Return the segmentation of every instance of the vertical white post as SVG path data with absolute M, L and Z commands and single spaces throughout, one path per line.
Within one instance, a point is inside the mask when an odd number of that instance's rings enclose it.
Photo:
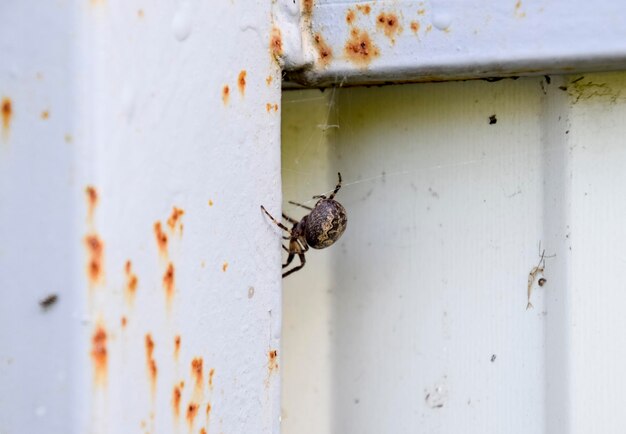
M 280 254 L 276 229 L 259 212 L 261 203 L 278 215 L 280 207 L 280 69 L 275 59 L 280 44 L 272 30 L 270 3 L 176 1 L 166 4 L 96 0 L 54 2 L 44 5 L 28 0 L 0 6 L 0 96 L 3 102 L 0 148 L 0 380 L 4 398 L 0 405 L 0 431 L 15 432 L 169 433 L 173 432 L 278 433 L 279 426 Z M 58 298 L 47 309 L 38 302 L 54 294 Z

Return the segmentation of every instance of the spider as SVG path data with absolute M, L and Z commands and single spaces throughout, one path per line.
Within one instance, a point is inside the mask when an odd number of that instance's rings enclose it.
M 261 205 L 262 211 L 279 227 L 287 232 L 289 236 L 283 236 L 283 240 L 289 240 L 289 247 L 282 246 L 284 250 L 288 252 L 286 263 L 282 265 L 283 270 L 289 266 L 297 254 L 301 264 L 283 273 L 283 278 L 303 268 L 306 262 L 305 255 L 309 248 L 322 249 L 330 246 L 338 240 L 346 229 L 347 217 L 345 208 L 338 202 L 333 199 L 340 189 L 342 181 L 341 174 L 338 172 L 338 182 L 334 190 L 329 197 L 322 195 L 313 196 L 313 199 L 319 199 L 312 208 L 296 202 L 288 201 L 292 204 L 306 209 L 310 212 L 299 221 L 282 213 L 282 217 L 293 225 L 291 230 L 277 220 Z

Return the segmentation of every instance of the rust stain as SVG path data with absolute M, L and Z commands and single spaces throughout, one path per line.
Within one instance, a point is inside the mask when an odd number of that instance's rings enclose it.
M 1 111 L 3 131 L 3 135 L 5 139 L 9 136 L 10 126 L 13 115 L 13 107 L 12 100 L 7 97 L 3 97 L 2 100 L 1 107 L 0 111 Z
M 137 12 L 138 19 L 139 17 L 140 19 L 144 17 L 145 15 L 143 9 L 139 9 Z
M 181 209 L 174 206 L 171 214 L 167 221 L 167 223 L 171 231 L 174 232 L 178 229 L 182 235 L 183 226 L 181 221 L 181 219 L 184 214 L 184 210 Z
M 312 13 L 314 4 L 314 0 L 302 0 L 302 4 L 303 14 L 307 16 L 310 16 Z
M 50 115 L 50 112 L 47 110 L 43 110 L 40 116 L 42 120 L 46 120 L 49 119 Z
M 206 414 L 207 418 L 209 417 L 212 409 L 212 407 L 210 403 L 207 403 L 206 408 Z
M 350 38 L 349 38 L 345 45 L 345 53 L 349 61 L 361 67 L 367 67 L 371 62 L 373 58 L 377 57 L 380 53 L 378 48 L 373 43 L 369 35 L 366 31 L 357 29 L 352 29 Z
M 267 76 L 265 81 L 266 81 L 267 86 L 270 86 L 273 80 L 273 78 L 270 74 L 269 76 Z
M 381 12 L 377 18 L 377 28 L 382 29 L 387 37 L 394 43 L 397 35 L 402 32 L 402 28 L 400 25 L 397 15 L 393 13 L 389 13 Z
M 417 12 L 418 15 L 423 15 L 421 16 L 425 15 L 426 11 L 425 9 L 419 9 Z
M 176 384 L 173 389 L 172 396 L 172 405 L 175 418 L 178 419 L 180 415 L 180 411 L 181 395 L 182 395 L 180 387 Z
M 410 23 L 410 27 L 413 32 L 414 33 L 418 33 L 420 27 L 420 23 L 415 21 L 413 21 Z
M 268 353 L 268 370 L 269 374 L 273 373 L 274 371 L 278 370 L 278 354 L 277 350 L 270 350 Z
M 205 428 L 201 428 L 199 432 L 199 434 L 207 434 L 207 432 Z
M 157 244 L 160 252 L 162 256 L 167 257 L 168 238 L 163 230 L 161 222 L 158 221 L 154 223 L 154 231 Z
M 371 13 L 371 8 L 369 4 L 364 4 L 366 5 L 357 5 L 356 7 L 358 11 L 365 15 L 369 15 L 370 11 Z
M 521 0 L 517 0 L 515 4 L 515 14 L 517 18 L 523 18 L 527 15 L 526 14 L 525 12 L 521 10 L 522 6 L 522 2 Z
M 166 270 L 163 276 L 163 285 L 166 291 L 166 296 L 170 301 L 174 293 L 175 283 L 175 271 L 173 263 L 170 262 L 168 265 Z
M 213 390 L 213 380 L 215 372 L 215 368 L 211 368 L 209 372 L 209 376 L 208 383 L 209 389 Z
M 150 333 L 145 335 L 146 359 L 148 371 L 150 380 L 152 393 L 154 398 L 156 386 L 157 376 L 158 371 L 156 362 L 153 356 L 155 345 Z
M 96 189 L 94 186 L 88 185 L 85 189 L 85 193 L 87 197 L 88 211 L 88 218 L 90 222 L 93 218 L 94 213 L 96 207 L 98 203 L 98 194 Z
M 209 198 L 208 203 L 209 206 L 213 206 L 214 202 L 210 199 Z
M 98 323 L 92 335 L 92 346 L 91 353 L 94 369 L 94 378 L 96 385 L 105 385 L 106 383 L 108 359 L 107 344 L 107 333 L 104 325 Z
M 174 356 L 176 360 L 178 359 L 181 343 L 181 339 L 180 335 L 176 335 L 174 339 Z
M 194 358 L 191 363 L 191 374 L 195 379 L 196 388 L 202 388 L 203 378 L 203 358 Z
M 266 109 L 267 113 L 269 113 L 273 110 L 275 112 L 279 111 L 278 110 L 278 104 L 276 104 L 266 103 Z
M 104 273 L 104 244 L 96 233 L 90 233 L 85 236 L 84 240 L 87 250 L 88 255 L 87 268 L 87 274 L 89 279 L 90 287 L 92 287 L 102 282 Z
M 246 70 L 243 70 L 239 73 L 237 81 L 239 91 L 243 97 L 244 93 L 245 94 L 246 81 L 246 77 L 247 73 Z
M 127 303 L 132 305 L 135 297 L 138 284 L 138 279 L 137 275 L 133 273 L 132 268 L 132 264 L 130 260 L 127 260 L 124 268 L 126 277 L 125 296 Z
M 355 18 L 355 14 L 354 10 L 348 8 L 345 19 L 347 23 L 347 24 L 352 25 L 354 22 Z
M 126 316 L 122 316 L 121 319 L 121 327 L 124 328 L 126 327 L 127 323 L 127 318 Z
M 328 66 L 332 60 L 332 50 L 330 46 L 326 42 L 321 34 L 317 32 L 314 36 L 315 45 L 318 53 L 318 62 L 324 67 Z
M 270 39 L 270 51 L 275 59 L 281 56 L 283 52 L 282 42 L 282 38 L 280 30 L 276 27 L 274 27 L 271 32 Z
M 229 101 L 230 94 L 230 90 L 228 85 L 224 85 L 222 89 L 222 100 L 224 105 L 227 105 Z
M 187 407 L 186 418 L 188 422 L 190 429 L 192 429 L 194 422 L 198 412 L 199 407 L 198 403 L 190 402 Z
M 226 272 L 229 264 L 227 263 L 229 262 L 224 262 L 222 266 L 222 271 L 225 272 Z

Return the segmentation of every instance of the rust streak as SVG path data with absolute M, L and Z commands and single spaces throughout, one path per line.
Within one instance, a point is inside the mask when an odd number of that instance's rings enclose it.
M 166 291 L 166 295 L 169 302 L 174 294 L 175 284 L 175 271 L 173 263 L 170 262 L 168 265 L 166 270 L 163 276 L 163 285 Z
M 163 230 L 161 222 L 158 221 L 154 223 L 154 231 L 157 244 L 160 252 L 163 257 L 167 257 L 168 238 Z
M 127 324 L 127 320 L 126 316 L 122 316 L 121 319 L 121 327 L 124 328 L 125 328 Z
M 85 193 L 87 197 L 88 220 L 91 224 L 95 210 L 98 203 L 98 194 L 96 189 L 94 186 L 88 185 L 85 189 Z
M 202 388 L 203 378 L 203 358 L 194 358 L 191 363 L 191 374 L 195 379 L 196 388 Z
M 195 419 L 195 418 L 198 412 L 199 407 L 198 403 L 190 402 L 187 407 L 186 418 L 190 428 L 192 430 Z
M 92 335 L 92 346 L 91 353 L 94 369 L 94 380 L 97 385 L 101 386 L 106 384 L 108 359 L 107 344 L 107 333 L 104 325 L 98 323 Z
M 271 32 L 270 39 L 270 51 L 273 56 L 276 60 L 282 55 L 283 51 L 282 42 L 282 38 L 280 30 L 276 27 L 274 27 Z
M 150 382 L 151 384 L 152 395 L 154 398 L 156 388 L 157 374 L 158 372 L 156 362 L 153 356 L 155 344 L 149 332 L 145 337 L 146 356 L 146 360 Z
M 321 34 L 317 32 L 314 36 L 315 45 L 318 53 L 318 60 L 319 64 L 326 68 L 332 60 L 332 49 L 326 42 Z
M 302 6 L 303 14 L 306 16 L 310 16 L 312 13 L 313 8 L 314 4 L 314 0 L 302 0 Z
M 138 284 L 138 278 L 136 274 L 132 270 L 132 264 L 130 260 L 127 260 L 124 267 L 126 278 L 125 294 L 125 298 L 128 304 L 132 305 L 135 297 Z
M 3 135 L 5 139 L 7 139 L 10 131 L 10 126 L 13 115 L 13 107 L 12 100 L 7 97 L 3 97 L 2 99 L 0 113 L 1 111 L 2 123 Z
M 212 390 L 213 388 L 213 380 L 215 372 L 215 368 L 211 368 L 209 372 L 209 376 L 208 383 L 209 389 Z
M 266 81 L 265 79 L 267 86 L 270 86 L 273 80 L 273 78 L 270 74 L 268 77 L 267 75 Z
M 355 14 L 354 10 L 348 8 L 345 19 L 347 23 L 347 24 L 352 25 L 355 19 Z
M 277 370 L 278 370 L 278 354 L 277 350 L 270 350 L 268 353 L 268 371 L 270 374 Z
M 243 70 L 239 73 L 237 81 L 239 91 L 243 97 L 244 93 L 245 94 L 246 81 L 246 77 L 247 73 L 246 70 Z
M 180 415 L 180 408 L 181 396 L 182 394 L 180 389 L 178 385 L 175 385 L 173 389 L 172 396 L 172 405 L 175 418 L 178 419 Z
M 180 335 L 176 335 L 174 339 L 174 356 L 176 360 L 178 360 L 180 349 L 181 343 L 181 339 Z
M 167 223 L 171 231 L 174 232 L 178 229 L 182 235 L 183 226 L 181 221 L 180 221 L 185 212 L 181 209 L 174 206 L 171 214 L 167 221 Z
M 87 270 L 88 280 L 89 278 L 90 288 L 95 286 L 102 282 L 104 273 L 104 244 L 96 233 L 91 233 L 85 236 L 84 241 L 88 253 Z
M 380 53 L 378 48 L 373 43 L 369 35 L 366 31 L 357 29 L 352 29 L 350 38 L 349 38 L 345 45 L 345 53 L 348 60 L 357 65 L 363 67 L 367 67 L 371 62 L 373 58 L 379 56 Z
M 222 89 L 222 100 L 224 105 L 228 105 L 230 93 L 230 90 L 228 85 L 224 85 Z
M 224 262 L 222 266 L 222 271 L 225 272 L 226 272 L 229 264 L 227 263 L 229 262 Z

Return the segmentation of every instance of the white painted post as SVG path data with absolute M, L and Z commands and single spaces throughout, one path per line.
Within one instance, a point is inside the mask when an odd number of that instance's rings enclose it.
M 214 3 L 187 1 L 160 4 L 98 0 L 47 2 L 7 1 L 0 8 L 0 96 L 2 100 L 0 158 L 0 432 L 117 433 L 123 432 L 166 433 L 172 432 L 277 433 L 279 429 L 280 258 L 277 231 L 260 212 L 261 203 L 278 215 L 280 199 L 279 131 L 280 119 L 280 42 L 272 28 L 270 3 Z

